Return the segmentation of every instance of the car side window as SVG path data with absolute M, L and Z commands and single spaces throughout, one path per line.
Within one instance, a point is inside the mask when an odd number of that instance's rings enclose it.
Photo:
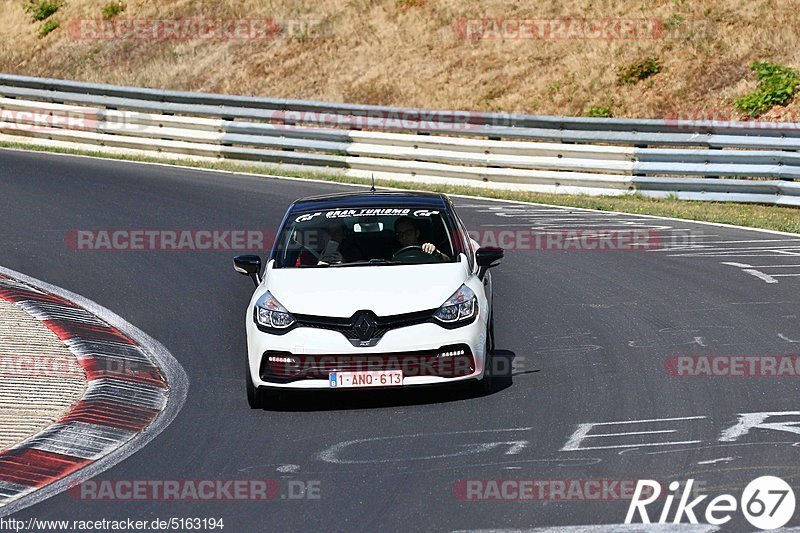
M 475 272 L 475 251 L 470 241 L 469 235 L 460 217 L 451 203 L 451 208 L 453 216 L 456 222 L 463 248 L 468 261 L 469 267 L 471 271 Z

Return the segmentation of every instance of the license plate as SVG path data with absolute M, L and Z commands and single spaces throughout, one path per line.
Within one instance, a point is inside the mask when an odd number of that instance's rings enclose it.
M 367 371 L 345 372 L 331 372 L 329 375 L 330 388 L 357 388 L 370 387 L 395 386 L 403 384 L 403 372 L 399 370 L 391 371 Z

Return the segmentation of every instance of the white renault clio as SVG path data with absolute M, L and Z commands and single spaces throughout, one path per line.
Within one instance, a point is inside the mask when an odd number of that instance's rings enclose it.
M 501 248 L 477 248 L 446 195 L 414 192 L 361 192 L 303 198 L 289 206 L 262 274 L 261 258 L 253 254 L 234 257 L 235 271 L 251 276 L 257 287 L 246 311 L 248 358 L 246 381 L 249 405 L 255 409 L 264 406 L 271 392 L 280 389 L 337 389 L 431 385 L 472 379 L 481 388 L 490 388 L 490 358 L 494 347 L 491 269 L 504 258 Z

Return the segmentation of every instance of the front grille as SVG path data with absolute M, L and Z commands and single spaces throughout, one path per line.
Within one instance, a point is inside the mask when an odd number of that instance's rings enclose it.
M 309 379 L 328 379 L 330 372 L 336 372 L 403 370 L 404 377 L 423 376 L 435 376 L 447 378 L 462 377 L 474 373 L 475 369 L 474 359 L 468 345 L 453 345 L 434 350 L 377 354 L 351 354 L 297 355 L 286 352 L 267 351 L 263 354 L 260 369 L 261 379 L 268 382 L 288 382 Z
M 364 310 L 354 313 L 350 318 L 324 317 L 309 315 L 294 315 L 297 321 L 295 327 L 305 327 L 337 331 L 346 337 L 354 346 L 369 347 L 373 346 L 390 330 L 421 324 L 430 321 L 435 310 L 430 310 L 382 317 L 375 315 L 372 311 Z M 360 321 L 368 321 L 369 329 L 358 329 Z

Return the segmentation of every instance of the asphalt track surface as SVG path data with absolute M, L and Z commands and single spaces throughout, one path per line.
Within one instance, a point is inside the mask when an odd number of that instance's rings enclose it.
M 695 477 L 710 494 L 739 493 L 750 480 L 766 474 L 783 477 L 797 489 L 800 457 L 798 429 L 789 422 L 799 422 L 798 378 L 690 378 L 673 376 L 664 369 L 670 355 L 775 355 L 800 353 L 800 238 L 690 223 L 540 206 L 457 199 L 455 203 L 468 228 L 537 227 L 596 229 L 641 227 L 660 232 L 665 244 L 651 251 L 510 251 L 494 274 L 498 357 L 514 363 L 514 375 L 489 396 L 480 397 L 458 388 L 289 396 L 277 409 L 254 411 L 247 407 L 244 388 L 245 341 L 243 319 L 253 283 L 232 271 L 231 251 L 75 252 L 65 245 L 65 235 L 73 229 L 275 229 L 290 202 L 303 196 L 351 189 L 332 184 L 269 179 L 149 165 L 3 150 L 0 155 L 0 264 L 76 292 L 112 310 L 165 345 L 186 370 L 190 383 L 186 404 L 173 423 L 145 448 L 98 477 L 107 480 L 278 480 L 286 497 L 290 480 L 319 486 L 319 499 L 252 501 L 83 501 L 62 494 L 15 514 L 14 518 L 89 520 L 187 517 L 223 518 L 226 531 L 325 530 L 452 530 L 622 523 L 627 501 L 465 501 L 457 496 L 459 480 L 684 480 Z M 744 412 L 796 413 L 772 416 L 781 427 L 753 429 L 722 441 Z M 629 422 L 589 428 L 586 440 L 572 440 L 581 423 Z M 730 530 L 750 530 L 735 519 Z

